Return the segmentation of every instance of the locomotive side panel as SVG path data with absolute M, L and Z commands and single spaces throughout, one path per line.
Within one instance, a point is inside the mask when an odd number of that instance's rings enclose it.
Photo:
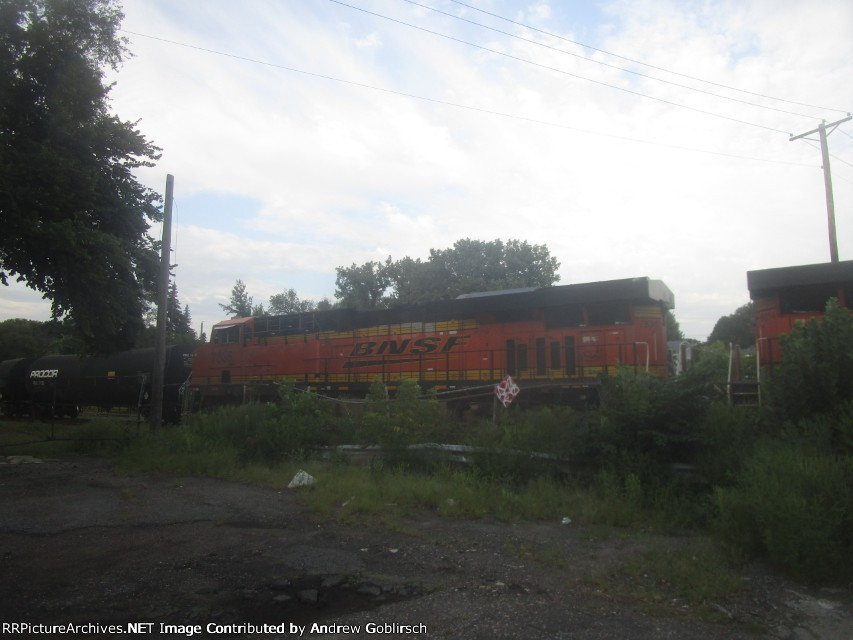
M 664 310 L 672 307 L 672 295 L 662 283 L 641 279 L 472 295 L 415 307 L 360 312 L 344 310 L 268 318 L 238 318 L 215 325 L 210 343 L 197 349 L 190 387 L 199 404 L 240 401 L 250 398 L 275 396 L 275 384 L 285 379 L 331 394 L 363 395 L 376 378 L 393 387 L 403 378 L 416 379 L 423 388 L 451 389 L 496 384 L 508 374 L 534 385 L 586 386 L 626 365 L 664 376 L 667 364 Z

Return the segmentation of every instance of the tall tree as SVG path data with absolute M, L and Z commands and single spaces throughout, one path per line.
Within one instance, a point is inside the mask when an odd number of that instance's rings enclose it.
M 755 312 L 753 303 L 749 302 L 739 308 L 731 314 L 718 319 L 707 341 L 711 343 L 721 341 L 726 344 L 733 343 L 745 348 L 755 344 Z
M 417 304 L 434 300 L 454 298 L 463 293 L 526 287 L 543 287 L 552 285 L 560 279 L 557 271 L 559 264 L 545 245 L 531 245 L 525 241 L 510 240 L 505 243 L 501 240 L 485 241 L 465 239 L 458 241 L 450 248 L 442 250 L 431 249 L 429 259 L 424 261 L 407 257 L 393 262 L 390 256 L 384 263 L 372 262 L 346 268 L 338 268 L 336 296 L 342 305 L 369 308 L 402 304 Z
M 268 312 L 271 314 L 290 314 L 310 312 L 316 309 L 316 304 L 311 300 L 301 300 L 294 289 L 290 288 L 278 294 L 271 296 L 269 301 Z
M 249 317 L 253 315 L 252 297 L 248 295 L 245 285 L 242 280 L 238 279 L 233 287 L 230 300 L 228 304 L 224 304 L 220 303 L 219 306 L 228 314 L 232 317 Z
M 684 334 L 680 327 L 680 325 L 675 316 L 671 311 L 666 311 L 665 314 L 666 336 L 668 341 L 683 340 L 684 338 Z
M 436 275 L 440 274 L 443 285 L 442 298 L 452 298 L 464 293 L 512 288 L 549 286 L 560 280 L 557 271 L 559 263 L 550 253 L 546 245 L 531 245 L 525 241 L 509 240 L 505 243 L 500 240 L 486 242 L 467 238 L 457 241 L 451 248 L 444 250 L 431 250 L 429 262 L 433 265 Z
M 167 342 L 171 344 L 188 344 L 196 341 L 196 334 L 191 325 L 191 319 L 188 306 L 186 304 L 182 309 L 178 295 L 176 282 L 171 281 L 167 301 L 166 328 Z
M 132 124 L 108 113 L 109 85 L 104 82 L 104 68 L 116 69 L 126 54 L 125 43 L 117 34 L 123 15 L 115 0 L 4 0 L 0 5 L 0 149 L 0 280 L 5 285 L 12 276 L 51 299 L 54 317 L 68 315 L 87 350 L 107 351 L 129 347 L 142 327 L 146 296 L 154 289 L 158 259 L 155 244 L 148 236 L 149 223 L 162 218 L 157 206 L 159 196 L 135 180 L 133 169 L 154 164 L 159 152 Z
M 367 262 L 358 267 L 354 262 L 349 268 L 337 267 L 337 272 L 335 296 L 343 306 L 365 309 L 381 308 L 387 305 L 383 297 L 391 282 L 389 271 L 391 261 L 390 256 L 384 264 L 376 261 Z

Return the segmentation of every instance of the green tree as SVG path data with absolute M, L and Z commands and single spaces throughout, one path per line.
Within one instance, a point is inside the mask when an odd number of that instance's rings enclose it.
M 166 309 L 166 338 L 167 344 L 194 344 L 200 342 L 192 326 L 190 311 L 188 305 L 181 306 L 176 284 L 173 280 L 169 286 Z M 157 311 L 156 306 L 150 305 L 146 314 L 146 327 L 137 340 L 135 347 L 154 347 L 156 338 Z
M 755 344 L 755 312 L 753 303 L 749 302 L 739 308 L 731 314 L 718 319 L 707 341 L 709 343 L 720 341 L 727 345 L 733 343 L 745 348 Z
M 666 311 L 665 315 L 666 331 L 667 340 L 684 340 L 684 335 L 674 314 L 670 311 Z
M 779 369 L 773 372 L 770 388 L 772 403 L 786 419 L 797 420 L 816 414 L 832 412 L 846 403 L 853 401 L 853 316 L 848 309 L 841 307 L 837 299 L 833 298 L 827 302 L 825 317 L 821 320 L 813 319 L 796 324 L 788 335 L 781 337 L 782 355 Z
M 501 240 L 485 241 L 466 239 L 458 240 L 450 249 L 430 251 L 431 279 L 440 292 L 436 299 L 453 298 L 461 294 L 473 292 L 529 287 L 548 287 L 559 281 L 558 269 L 560 264 L 550 253 L 546 245 L 531 245 L 525 241 L 509 240 L 505 243 Z
M 171 344 L 193 344 L 196 340 L 196 334 L 191 325 L 191 318 L 188 305 L 184 305 L 182 310 L 178 295 L 176 282 L 172 281 L 170 284 L 169 293 L 167 299 L 167 325 L 166 330 L 167 338 L 167 342 Z
M 286 314 L 305 313 L 315 310 L 317 306 L 312 300 L 301 300 L 294 289 L 290 288 L 270 297 L 268 311 L 271 314 Z
M 437 300 L 454 298 L 461 294 L 473 292 L 529 287 L 547 287 L 559 281 L 559 263 L 550 253 L 546 245 L 531 245 L 525 241 L 513 240 L 494 240 L 489 242 L 467 239 L 457 241 L 451 248 L 441 250 L 431 249 L 428 261 L 406 257 L 394 262 L 389 255 L 384 263 L 372 262 L 338 269 L 336 296 L 343 306 L 353 306 L 357 308 L 376 308 L 404 304 L 417 304 Z
M 75 333 L 88 351 L 109 351 L 131 346 L 142 327 L 147 295 L 154 290 L 158 260 L 156 245 L 148 236 L 149 222 L 160 220 L 159 196 L 133 178 L 133 169 L 154 164 L 159 152 L 133 124 L 108 113 L 109 84 L 104 81 L 104 68 L 117 68 L 127 52 L 118 31 L 123 15 L 115 0 L 5 0 L 0 7 L 0 170 L 0 280 L 5 285 L 12 276 L 51 299 L 53 317 L 71 316 Z
M 232 317 L 249 317 L 253 315 L 252 297 L 248 295 L 245 284 L 239 278 L 232 289 L 231 297 L 228 304 L 224 304 L 220 303 L 219 306 L 228 314 Z
M 49 323 L 23 319 L 11 319 L 0 322 L 0 361 L 16 358 L 33 358 L 47 354 L 53 339 L 49 329 Z
M 354 263 L 349 268 L 337 267 L 337 272 L 335 296 L 343 306 L 361 309 L 372 309 L 387 306 L 383 296 L 391 283 L 389 270 L 391 263 L 390 256 L 384 264 L 376 261 L 371 261 L 358 266 Z

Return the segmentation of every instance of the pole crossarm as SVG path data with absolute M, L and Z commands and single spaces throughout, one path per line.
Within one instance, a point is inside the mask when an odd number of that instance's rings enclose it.
M 839 125 L 852 119 L 853 119 L 853 115 L 849 114 L 845 118 L 829 124 L 823 124 L 822 126 L 825 130 L 829 129 L 828 133 L 830 133 Z M 793 141 L 818 132 L 820 131 L 821 127 L 819 127 L 804 133 L 794 136 L 792 135 L 789 139 L 789 141 Z

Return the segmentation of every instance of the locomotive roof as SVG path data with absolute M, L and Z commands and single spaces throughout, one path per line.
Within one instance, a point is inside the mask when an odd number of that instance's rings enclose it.
M 482 292 L 466 294 L 457 298 L 383 309 L 359 310 L 347 308 L 256 318 L 237 318 L 217 323 L 214 328 L 221 328 L 253 321 L 258 334 L 285 334 L 321 330 L 342 330 L 360 326 L 446 320 L 468 315 L 526 309 L 566 306 L 565 305 L 630 301 L 639 304 L 658 304 L 669 310 L 674 307 L 674 295 L 662 281 L 640 277 L 625 279 L 545 287 Z
M 836 262 L 824 263 L 747 271 L 747 282 L 750 296 L 753 300 L 770 294 L 782 288 L 853 282 L 853 261 Z
M 659 303 L 670 309 L 674 307 L 674 296 L 667 286 L 660 280 L 652 280 L 647 277 L 634 278 L 535 288 L 503 290 L 480 292 L 459 296 L 456 300 L 464 310 L 473 310 L 517 307 L 546 307 L 567 304 L 577 304 L 619 301 L 632 301 L 642 303 Z

